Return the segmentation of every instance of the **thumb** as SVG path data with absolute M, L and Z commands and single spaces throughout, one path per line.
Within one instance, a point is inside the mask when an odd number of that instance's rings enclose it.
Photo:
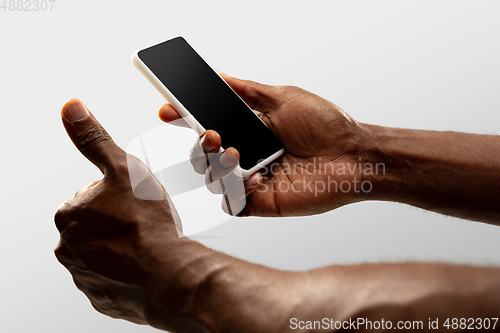
M 64 104 L 61 113 L 65 128 L 69 136 L 77 148 L 85 157 L 99 168 L 104 174 L 116 169 L 119 161 L 124 161 L 125 157 L 124 151 L 116 145 L 109 135 L 93 115 L 88 110 L 84 104 L 79 99 L 71 99 Z
M 232 89 L 254 110 L 265 113 L 276 110 L 285 100 L 285 96 L 282 87 L 267 85 L 248 80 L 243 80 L 235 78 L 223 73 L 220 73 L 221 76 Z

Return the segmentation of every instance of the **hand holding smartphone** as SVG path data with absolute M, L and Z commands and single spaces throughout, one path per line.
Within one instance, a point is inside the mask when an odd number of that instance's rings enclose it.
M 282 144 L 265 124 L 251 109 L 211 67 L 202 58 L 187 42 L 184 38 L 179 36 L 138 51 L 133 54 L 133 63 L 141 72 L 199 135 L 208 130 L 214 130 L 220 134 L 223 148 L 235 147 L 239 152 L 242 177 L 246 178 L 283 154 L 284 149 Z

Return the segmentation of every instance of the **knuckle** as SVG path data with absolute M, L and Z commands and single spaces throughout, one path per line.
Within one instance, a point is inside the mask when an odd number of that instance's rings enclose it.
M 92 300 L 90 301 L 93 308 L 98 312 L 102 314 L 107 315 L 107 313 L 105 309 L 100 305 L 95 302 L 95 301 Z M 77 284 L 77 288 L 81 290 L 83 290 L 79 288 Z M 76 286 L 76 281 L 75 284 Z
M 59 232 L 61 232 L 66 229 L 66 228 L 69 223 L 68 213 L 66 207 L 67 207 L 66 202 L 59 207 L 54 216 L 54 220 L 56 227 L 57 228 Z
M 281 96 L 286 93 L 288 89 L 291 86 L 278 85 L 280 86 L 274 86 L 274 91 L 273 91 L 276 96 Z
M 295 86 L 291 85 L 287 85 L 285 86 L 280 86 L 280 88 L 282 96 L 284 96 L 286 95 L 300 93 L 304 91 L 302 88 Z
M 60 263 L 65 266 L 68 265 L 69 260 L 67 260 L 68 254 L 67 255 L 68 250 L 63 247 L 62 242 L 59 242 L 55 248 L 54 251 L 56 258 L 59 262 Z
M 76 259 L 67 243 L 62 239 L 58 242 L 58 243 L 54 250 L 54 253 L 59 263 L 68 268 L 72 265 L 78 264 L 77 263 L 77 259 Z
M 78 214 L 80 214 L 87 204 L 91 202 L 87 199 L 93 196 L 88 193 L 95 193 L 95 187 L 101 183 L 101 179 L 90 183 L 81 190 L 77 192 L 71 197 L 66 200 L 59 206 L 54 214 L 54 222 L 57 229 L 61 234 L 67 229 L 69 225 L 78 220 Z
M 300 92 L 302 89 L 298 87 L 294 86 L 285 85 L 282 85 L 278 86 L 273 86 L 273 88 L 270 95 L 271 99 L 272 100 L 279 105 L 281 105 L 292 96 Z
M 54 249 L 54 253 L 58 259 L 60 258 L 63 252 L 63 245 L 61 241 L 59 241 Z
M 76 144 L 84 154 L 92 152 L 97 146 L 103 142 L 107 141 L 111 139 L 110 135 L 106 132 L 102 126 L 96 124 L 89 126 L 82 130 L 78 135 Z

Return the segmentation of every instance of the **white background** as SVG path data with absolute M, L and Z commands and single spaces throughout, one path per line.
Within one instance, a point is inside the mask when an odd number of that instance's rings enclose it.
M 247 1 L 83 1 L 57 0 L 51 12 L 12 12 L 0 10 L 0 93 L 2 165 L 0 256 L 0 330 L 6 332 L 146 332 L 154 329 L 108 318 L 95 312 L 84 295 L 75 288 L 69 274 L 56 260 L 52 251 L 59 237 L 53 223 L 53 215 L 59 204 L 90 182 L 101 177 L 99 171 L 82 157 L 67 137 L 60 120 L 60 108 L 68 98 L 76 97 L 84 101 L 120 146 L 125 147 L 136 137 L 160 124 L 156 111 L 165 101 L 133 66 L 131 60 L 133 51 L 176 35 L 183 35 L 218 70 L 234 76 L 272 84 L 298 85 L 334 102 L 359 121 L 397 127 L 499 134 L 500 47 L 500 3 L 496 1 Z M 208 246 L 248 260 L 279 268 L 301 270 L 336 263 L 418 260 L 500 265 L 500 228 L 438 215 L 395 203 L 369 202 L 348 206 L 320 216 L 286 219 L 233 219 L 194 237 Z M 164 145 L 175 145 L 175 136 Z M 199 219 L 208 214 L 199 210 Z

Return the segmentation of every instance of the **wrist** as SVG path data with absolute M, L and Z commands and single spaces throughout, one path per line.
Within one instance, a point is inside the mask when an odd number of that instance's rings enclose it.
M 209 308 L 203 305 L 204 301 L 199 299 L 204 288 L 210 289 L 212 281 L 224 268 L 227 263 L 219 257 L 221 255 L 188 238 L 178 238 L 161 242 L 161 246 L 156 246 L 148 255 L 147 266 L 155 269 L 150 269 L 148 278 L 144 280 L 142 286 L 146 291 L 148 298 L 145 303 L 144 315 L 149 325 L 159 329 L 175 332 L 214 332 L 210 324 L 212 316 Z
M 450 163 L 446 159 L 444 152 L 448 151 L 453 145 L 444 143 L 448 132 L 437 132 L 395 128 L 366 124 L 362 124 L 363 132 L 359 153 L 359 159 L 363 166 L 363 177 L 372 184 L 372 190 L 366 196 L 366 200 L 394 201 L 416 205 L 421 207 L 426 195 L 432 192 L 437 195 L 436 185 L 450 173 Z M 443 146 L 436 149 L 439 145 Z
M 290 305 L 283 302 L 283 295 L 291 293 L 288 289 L 290 276 L 296 274 L 273 270 L 265 267 L 248 263 L 209 249 L 194 241 L 184 238 L 172 242 L 176 250 L 164 248 L 163 253 L 175 253 L 175 258 L 163 258 L 150 266 L 156 268 L 144 285 L 149 297 L 145 311 L 145 317 L 149 324 L 154 327 L 175 332 L 235 332 L 272 332 L 280 330 L 274 326 L 283 324 Z M 270 324 L 269 317 L 282 318 Z
M 357 155 L 357 159 L 360 164 L 360 172 L 362 176 L 362 181 L 369 184 L 370 191 L 364 193 L 364 200 L 381 200 L 386 201 L 393 200 L 394 194 L 400 193 L 406 178 L 408 182 L 408 176 L 404 176 L 406 168 L 404 164 L 404 154 L 402 150 L 396 149 L 392 149 L 399 140 L 401 134 L 399 129 L 392 128 L 368 124 L 359 123 L 359 135 Z

